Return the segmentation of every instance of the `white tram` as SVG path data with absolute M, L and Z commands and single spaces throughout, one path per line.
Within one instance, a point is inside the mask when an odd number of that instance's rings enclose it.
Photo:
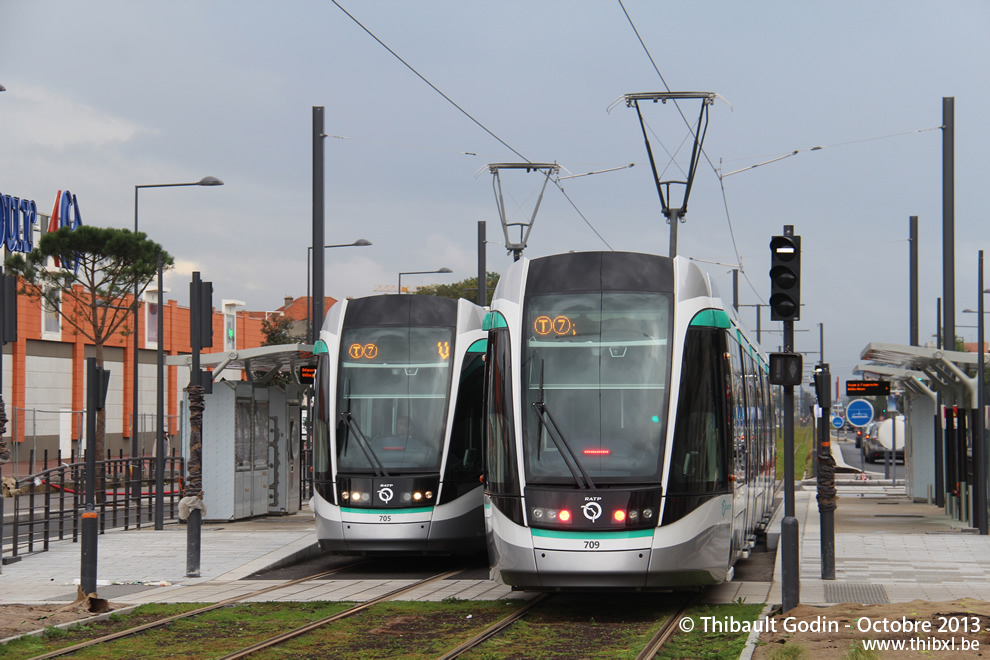
M 766 361 L 740 328 L 731 309 L 718 298 L 707 276 L 689 260 L 631 253 L 588 252 L 517 261 L 500 280 L 484 327 L 490 331 L 486 363 L 486 407 L 485 519 L 492 574 L 519 589 L 694 587 L 731 580 L 734 562 L 753 545 L 758 529 L 768 523 L 773 499 L 775 418 Z
M 466 301 L 416 295 L 387 295 L 340 301 L 329 311 L 315 350 L 318 354 L 313 437 L 314 491 L 311 507 L 316 515 L 318 539 L 322 549 L 341 554 L 457 554 L 484 551 L 482 467 L 482 399 L 486 334 L 481 328 L 484 310 Z

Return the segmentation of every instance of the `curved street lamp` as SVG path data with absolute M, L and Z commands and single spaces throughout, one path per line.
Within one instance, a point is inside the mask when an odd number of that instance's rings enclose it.
M 159 260 L 158 273 L 158 367 L 156 443 L 156 489 L 155 530 L 163 530 L 164 417 L 164 390 L 162 382 L 164 366 L 163 340 L 162 287 L 163 271 Z M 132 426 L 131 459 L 134 464 L 132 478 L 132 493 L 134 497 L 140 496 L 140 459 L 137 459 L 139 422 L 138 408 L 139 404 L 139 318 L 138 309 L 139 285 L 135 281 L 134 296 L 134 324 Z M 134 230 L 136 235 L 139 230 L 139 189 L 146 188 L 200 186 L 222 186 L 225 182 L 213 176 L 206 176 L 196 182 L 180 183 L 135 185 L 134 210 Z
M 452 273 L 451 269 L 444 267 L 437 270 L 427 271 L 423 271 L 401 272 L 398 275 L 398 294 L 402 295 L 401 280 L 403 275 L 416 274 L 448 273 Z
M 307 343 L 313 344 L 315 340 L 314 324 L 311 321 L 311 314 L 313 310 L 313 302 L 310 298 L 311 279 L 310 274 L 310 265 L 312 254 L 312 246 L 307 246 L 307 274 L 306 278 L 307 284 L 307 292 L 306 296 L 307 300 Z M 371 241 L 361 238 L 352 243 L 346 244 L 325 245 L 324 248 L 361 247 L 374 245 Z

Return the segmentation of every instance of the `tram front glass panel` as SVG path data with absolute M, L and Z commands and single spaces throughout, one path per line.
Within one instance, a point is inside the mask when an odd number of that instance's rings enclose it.
M 671 295 L 659 293 L 592 292 L 533 296 L 527 300 L 524 325 L 523 372 L 525 387 L 524 443 L 527 478 L 530 483 L 574 483 L 574 478 L 532 404 L 541 401 L 577 459 L 596 483 L 656 482 L 660 477 L 664 444 L 670 355 Z
M 383 327 L 347 328 L 342 335 L 337 393 L 337 413 L 349 413 L 385 469 L 396 472 L 417 473 L 439 470 L 443 444 L 447 402 L 453 357 L 453 331 L 448 328 L 422 327 Z M 372 472 L 373 468 L 350 426 L 338 422 L 337 449 L 339 470 L 345 472 Z

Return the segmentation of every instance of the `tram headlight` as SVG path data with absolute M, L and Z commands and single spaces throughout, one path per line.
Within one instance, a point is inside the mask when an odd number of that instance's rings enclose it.
M 425 495 L 426 499 L 432 499 L 433 497 L 433 492 L 431 491 L 426 491 Z
M 348 500 L 350 495 L 348 491 L 342 491 L 341 494 L 341 498 L 344 500 Z
M 552 509 L 548 509 L 546 513 L 547 513 L 547 519 L 551 521 L 556 521 L 558 512 L 557 511 Z
M 414 492 L 413 495 L 413 500 L 418 501 L 422 499 L 422 493 L 418 492 Z
M 639 517 L 639 511 L 637 510 L 630 510 L 628 513 L 628 520 L 631 522 L 635 522 Z
M 645 508 L 642 513 L 644 519 L 646 520 L 650 520 L 653 518 L 654 512 L 652 508 Z
M 402 501 L 407 502 L 409 502 L 412 498 L 412 494 L 408 492 L 404 492 L 401 497 L 402 497 Z
M 534 508 L 532 511 L 532 517 L 536 520 L 543 520 L 545 512 L 543 508 Z
M 370 493 L 366 492 L 361 494 L 361 501 L 366 502 L 370 501 Z
M 360 501 L 361 497 L 361 493 L 357 491 L 352 491 L 350 494 L 350 499 L 353 501 Z M 347 494 L 343 494 L 343 498 L 347 500 Z

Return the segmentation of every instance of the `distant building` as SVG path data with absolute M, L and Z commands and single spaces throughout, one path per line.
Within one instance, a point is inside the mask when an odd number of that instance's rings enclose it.
M 72 327 L 62 322 L 57 312 L 47 310 L 40 300 L 32 300 L 26 295 L 18 295 L 18 340 L 3 347 L 3 399 L 8 419 L 6 436 L 15 461 L 26 461 L 32 449 L 40 463 L 45 450 L 53 460 L 60 448 L 66 461 L 70 452 L 78 453 L 80 438 L 84 437 L 85 381 L 85 358 L 95 356 L 95 346 Z M 138 345 L 139 360 L 138 433 L 139 452 L 152 454 L 156 424 L 157 351 L 160 338 L 166 355 L 190 354 L 190 310 L 169 299 L 161 308 L 165 336 L 157 337 L 158 290 L 145 291 L 139 304 Z M 128 331 L 119 332 L 104 345 L 104 361 L 111 374 L 106 406 L 106 447 L 115 457 L 121 452 L 129 456 L 134 416 L 133 402 L 134 334 Z M 305 337 L 307 299 L 286 297 L 284 305 L 274 312 L 246 311 L 242 301 L 222 299 L 213 312 L 213 347 L 203 349 L 204 353 L 240 350 L 263 345 L 262 321 L 271 314 L 283 314 L 294 321 L 293 335 Z M 165 384 L 166 435 L 178 437 L 182 390 L 190 380 L 188 367 L 166 367 Z M 238 379 L 238 372 L 226 371 L 220 377 L 227 380 Z M 325 310 L 337 301 L 326 298 Z

